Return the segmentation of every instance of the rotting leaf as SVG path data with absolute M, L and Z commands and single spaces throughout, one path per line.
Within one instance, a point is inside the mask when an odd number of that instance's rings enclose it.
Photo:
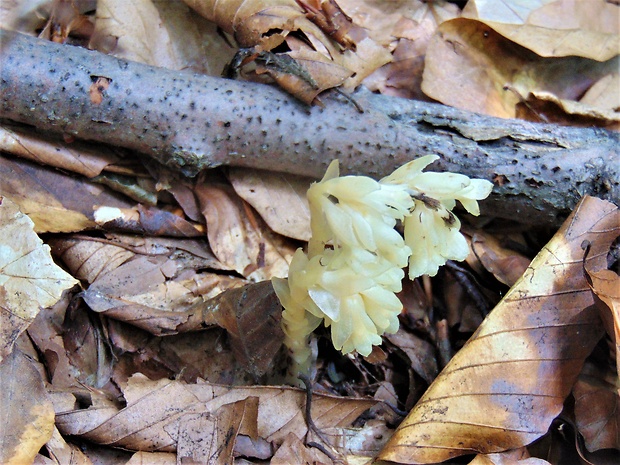
M 29 359 L 17 350 L 15 350 L 0 363 L 0 403 L 2 423 L 0 430 L 0 462 L 9 465 L 19 465 L 32 462 L 42 446 L 51 438 L 54 428 L 54 409 L 46 391 L 40 374 Z
M 274 358 L 283 343 L 284 335 L 280 324 L 281 314 L 281 305 L 274 291 L 270 281 L 264 281 L 225 291 L 214 298 L 192 309 L 187 322 L 177 328 L 179 332 L 204 328 L 205 323 L 210 321 L 225 329 L 228 333 L 233 353 L 236 359 L 244 368 L 256 378 L 266 373 L 272 364 Z
M 34 223 L 20 211 L 17 205 L 7 198 L 0 195 L 0 355 L 0 360 L 10 352 L 16 339 L 28 326 L 37 315 L 41 307 L 48 307 L 56 303 L 66 289 L 69 289 L 79 282 L 53 263 L 49 246 L 45 245 L 33 231 Z
M 601 337 L 602 326 L 583 272 L 581 243 L 586 239 L 592 243 L 592 256 L 598 256 L 605 247 L 609 236 L 616 237 L 619 211 L 614 204 L 591 197 L 584 197 L 559 231 L 533 261 L 523 276 L 484 321 L 472 337 L 447 365 L 397 430 L 378 457 L 400 463 L 431 463 L 470 453 L 494 453 L 528 444 L 545 434 L 554 418 L 558 415 L 577 378 L 584 361 Z

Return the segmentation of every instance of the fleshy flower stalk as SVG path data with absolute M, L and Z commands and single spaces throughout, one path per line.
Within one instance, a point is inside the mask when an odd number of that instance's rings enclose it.
M 492 182 L 452 173 L 421 172 L 438 156 L 425 156 L 401 166 L 395 172 L 379 181 L 363 176 L 340 176 L 336 159 L 331 163 L 323 179 L 308 189 L 312 234 L 306 255 L 300 248 L 293 256 L 287 280 L 274 278 L 273 285 L 284 308 L 282 323 L 285 335 L 285 345 L 290 349 L 294 363 L 293 373 L 309 374 L 312 357 L 308 337 L 322 322 L 331 329 L 332 344 L 345 354 L 354 351 L 366 356 L 372 351 L 372 346 L 381 344 L 383 334 L 397 332 L 402 304 L 395 294 L 402 289 L 403 269 L 408 263 L 410 280 L 425 274 L 433 276 L 447 260 L 465 260 L 470 250 L 460 231 L 460 222 L 452 212 L 457 200 L 473 215 L 479 215 L 478 201 L 486 198 L 492 190 Z M 404 238 L 394 228 L 399 220 L 404 225 Z

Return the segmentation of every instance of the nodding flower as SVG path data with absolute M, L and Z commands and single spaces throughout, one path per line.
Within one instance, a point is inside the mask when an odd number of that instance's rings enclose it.
M 429 155 L 411 161 L 379 181 L 363 176 L 339 176 L 337 159 L 331 163 L 323 179 L 309 188 L 307 195 L 310 207 L 312 236 L 308 244 L 308 254 L 298 249 L 291 260 L 288 279 L 273 278 L 274 288 L 284 308 L 282 323 L 285 335 L 285 344 L 291 352 L 295 373 L 309 373 L 312 361 L 309 336 L 321 323 L 330 328 L 333 346 L 344 354 L 356 351 L 365 356 L 370 354 L 373 345 L 382 344 L 382 334 L 397 332 L 402 305 L 396 294 L 402 290 L 403 268 L 408 265 L 410 280 L 425 274 L 433 276 L 447 260 L 465 260 L 470 250 L 460 231 L 460 221 L 452 212 L 457 200 L 473 215 L 479 215 L 478 201 L 486 198 L 491 192 L 492 182 L 452 173 L 421 172 L 438 156 Z M 403 223 L 403 236 L 394 229 L 398 222 Z

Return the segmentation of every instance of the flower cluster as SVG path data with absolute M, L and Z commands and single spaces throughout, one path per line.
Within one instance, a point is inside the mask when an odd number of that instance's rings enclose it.
M 401 291 L 404 268 L 408 263 L 410 279 L 426 274 L 433 276 L 447 260 L 464 260 L 470 250 L 460 231 L 460 222 L 451 211 L 458 200 L 467 211 L 475 215 L 480 214 L 477 201 L 488 197 L 492 187 L 490 182 L 452 173 L 421 172 L 424 168 L 439 157 L 425 156 L 406 164 L 379 182 L 364 176 L 339 176 L 338 161 L 332 162 L 323 179 L 310 187 L 307 194 L 310 207 L 312 237 L 309 242 L 307 255 L 300 249 L 293 255 L 287 280 L 274 278 L 273 285 L 284 308 L 282 324 L 285 334 L 285 341 L 300 372 L 308 372 L 311 355 L 308 337 L 322 322 L 330 328 L 333 346 L 344 353 L 356 351 L 363 355 L 369 355 L 373 345 L 381 345 L 383 333 L 396 333 L 402 305 L 396 294 Z M 394 229 L 398 221 L 403 223 L 404 237 Z

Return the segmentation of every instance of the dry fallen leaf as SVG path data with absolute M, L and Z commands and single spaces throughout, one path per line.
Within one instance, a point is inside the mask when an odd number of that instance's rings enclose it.
M 602 367 L 591 364 L 586 365 L 574 389 L 575 405 L 575 420 L 580 432 L 583 436 L 587 449 L 591 452 L 607 448 L 620 449 L 620 309 L 620 276 L 609 268 L 609 252 L 620 236 L 620 225 L 616 224 L 616 237 L 605 236 L 604 246 L 597 251 L 590 250 L 586 244 L 587 254 L 584 266 L 587 281 L 595 296 L 595 300 L 613 348 L 612 360 L 615 357 L 616 367 Z
M 620 449 L 620 382 L 616 371 L 610 366 L 598 366 L 593 363 L 587 362 L 572 392 L 575 399 L 575 422 L 580 434 L 583 436 L 587 450 L 593 452 L 602 449 Z
M 333 0 L 303 2 L 294 0 L 231 1 L 221 2 L 210 0 L 184 0 L 184 2 L 204 17 L 214 22 L 225 32 L 233 35 L 240 47 L 253 49 L 250 53 L 236 65 L 257 59 L 260 73 L 268 73 L 288 91 L 307 104 L 312 103 L 317 95 L 325 89 L 342 85 L 348 89 L 353 89 L 370 73 L 391 60 L 390 52 L 370 38 L 364 29 L 350 22 Z M 237 66 L 228 69 L 235 76 Z M 279 48 L 287 51 L 274 53 Z
M 222 291 L 217 282 L 210 282 L 211 286 L 203 288 L 201 284 L 210 277 L 211 273 L 201 276 L 194 274 L 168 277 L 169 272 L 176 270 L 169 268 L 173 263 L 165 257 L 136 256 L 133 260 L 127 261 L 115 269 L 99 277 L 83 294 L 84 301 L 95 311 L 104 313 L 109 317 L 128 322 L 144 329 L 156 335 L 175 334 L 178 326 L 186 322 L 194 309 L 212 295 Z M 220 282 L 230 287 L 237 287 L 245 283 L 241 280 L 229 279 L 225 281 L 221 278 Z M 204 324 L 213 324 L 212 320 Z M 208 290 L 213 292 L 201 292 Z
M 438 373 L 437 361 L 434 355 L 436 349 L 429 342 L 411 333 L 406 331 L 401 327 L 396 334 L 386 334 L 386 338 L 393 344 L 404 352 L 410 360 L 412 369 L 419 375 L 429 384 L 434 380 Z
M 227 62 L 231 59 L 235 52 L 217 32 L 214 24 L 195 14 L 181 1 L 143 0 L 128 2 L 121 0 L 104 0 L 98 2 L 94 36 L 89 47 L 122 58 L 177 70 L 190 70 L 204 74 L 219 75 Z
M 131 458 L 125 465 L 177 465 L 177 454 L 173 453 L 159 452 L 144 452 L 140 451 L 133 454 Z
M 116 208 L 129 208 L 135 204 L 95 183 L 78 179 L 51 168 L 32 163 L 26 160 L 0 155 L 0 194 L 10 198 L 19 205 L 20 210 L 29 216 L 35 224 L 35 232 L 70 232 L 96 228 L 93 210 L 94 205 L 105 205 Z
M 207 224 L 207 233 L 212 250 L 220 262 L 250 280 L 257 281 L 267 280 L 274 276 L 283 277 L 288 274 L 288 264 L 295 249 L 292 245 L 284 242 L 281 237 L 273 233 L 247 203 L 240 198 L 228 185 L 213 183 L 199 182 L 196 187 L 196 193 Z
M 84 144 L 74 143 L 70 145 L 53 138 L 39 134 L 35 135 L 19 129 L 2 126 L 0 130 L 0 150 L 47 165 L 52 166 L 91 177 L 99 175 L 106 167 L 119 161 L 119 157 L 107 151 L 97 150 Z
M 59 300 L 64 290 L 72 287 L 79 282 L 53 263 L 50 253 L 50 248 L 42 242 L 33 230 L 34 224 L 27 216 L 20 212 L 18 206 L 9 199 L 0 195 L 0 310 L 0 360 L 10 352 L 16 339 L 28 326 L 36 316 L 41 308 L 49 307 Z
M 93 463 L 80 449 L 77 445 L 68 443 L 64 439 L 56 427 L 54 427 L 52 437 L 45 445 L 49 455 L 55 458 L 57 464 L 84 465 L 93 465 Z
M 178 331 L 198 330 L 203 328 L 209 323 L 218 325 L 226 330 L 230 339 L 230 345 L 237 361 L 243 368 L 257 379 L 268 371 L 272 367 L 274 358 L 281 347 L 284 339 L 284 335 L 280 323 L 282 308 L 270 281 L 264 281 L 232 289 L 228 289 L 202 305 L 198 305 L 193 308 L 186 323 L 179 326 Z
M 281 173 L 254 170 L 243 168 L 231 168 L 229 174 L 232 185 L 238 195 L 255 208 L 272 230 L 279 234 L 306 242 L 311 237 L 310 226 L 310 213 L 306 193 L 313 180 L 309 178 Z
M 105 52 L 113 52 L 117 57 L 172 69 L 179 69 L 177 59 L 167 28 L 151 0 L 138 0 L 130 2 L 115 0 L 98 0 L 94 36 L 90 47 Z
M 468 110 L 505 118 L 515 118 L 521 110 L 520 106 L 528 107 L 530 94 L 542 96 L 552 94 L 570 113 L 557 111 L 549 115 L 552 120 L 571 121 L 571 114 L 584 119 L 590 124 L 593 119 L 601 126 L 617 124 L 620 118 L 607 103 L 613 104 L 617 99 L 614 95 L 615 90 L 609 90 L 605 107 L 594 107 L 580 101 L 588 89 L 611 74 L 617 74 L 619 58 L 616 56 L 602 62 L 575 56 L 544 58 L 512 42 L 482 22 L 471 19 L 459 18 L 442 23 L 429 45 L 427 52 L 422 87 L 425 94 L 445 104 Z M 532 106 L 528 119 L 545 120 L 547 112 Z
M 363 84 L 371 90 L 394 96 L 424 100 L 428 99 L 420 89 L 427 45 L 439 23 L 460 16 L 460 9 L 454 4 L 439 0 L 428 2 L 417 0 L 390 2 L 374 0 L 340 0 L 340 4 L 356 23 L 368 30 L 368 34 L 376 41 L 392 50 L 393 57 L 392 61 L 378 69 L 364 80 Z
M 477 231 L 471 238 L 471 247 L 474 253 L 486 270 L 494 275 L 496 279 L 504 284 L 511 286 L 519 279 L 530 263 L 531 260 L 521 254 L 502 245 L 500 241 L 491 234 L 487 234 L 481 231 Z
M 270 461 L 270 465 L 312 464 L 328 464 L 332 463 L 330 459 L 316 448 L 307 447 L 295 434 L 289 433 Z
M 166 379 L 152 381 L 140 374 L 133 375 L 123 389 L 126 407 L 119 409 L 101 399 L 93 398 L 93 406 L 87 409 L 57 411 L 57 426 L 63 434 L 78 435 L 92 442 L 135 450 L 168 452 L 175 451 L 181 438 L 182 425 L 187 421 L 219 417 L 222 409 L 234 408 L 234 404 L 240 401 L 254 402 L 250 398 L 258 398 L 257 408 L 249 406 L 238 430 L 239 434 L 262 438 L 280 445 L 290 432 L 302 439 L 307 431 L 304 415 L 305 392 L 296 388 L 259 386 L 245 387 L 227 387 L 201 382 L 192 385 Z M 312 403 L 312 415 L 314 422 L 319 429 L 348 426 L 364 411 L 377 402 L 366 399 L 351 399 L 315 394 Z M 225 431 L 234 426 L 233 418 L 229 417 L 230 424 L 217 424 L 218 429 Z M 202 440 L 207 441 L 211 439 L 203 431 Z M 230 440 L 237 435 L 233 429 Z M 194 436 L 192 441 L 200 439 Z
M 593 257 L 583 265 L 587 276 L 588 283 L 597 297 L 601 316 L 605 325 L 606 330 L 611 340 L 615 345 L 615 350 L 617 374 L 620 376 L 620 276 L 612 270 L 608 269 L 608 249 Z M 609 238 L 608 247 L 612 247 L 612 241 L 617 241 L 617 238 Z
M 54 409 L 46 391 L 41 375 L 33 365 L 31 360 L 17 350 L 13 350 L 0 364 L 0 420 L 2 424 L 0 431 L 0 463 L 7 465 L 20 465 L 33 462 L 34 458 L 41 448 L 52 436 L 54 428 Z
M 544 57 L 579 56 L 599 61 L 606 61 L 618 54 L 620 11 L 617 4 L 604 0 L 591 0 L 585 1 L 563 0 L 522 2 L 503 1 L 493 2 L 477 0 L 470 0 L 462 12 L 462 17 L 480 20 L 508 39 Z
M 591 241 L 593 257 L 608 249 L 609 237 L 617 237 L 620 220 L 620 209 L 611 203 L 587 196 L 578 205 L 559 231 L 532 262 L 522 277 L 483 322 L 471 338 L 439 375 L 389 441 L 378 457 L 400 463 L 431 463 L 470 453 L 494 453 L 527 445 L 545 434 L 554 418 L 561 412 L 564 401 L 573 387 L 584 361 L 601 337 L 602 326 L 583 272 L 582 264 L 583 252 L 581 245 L 584 240 Z
M 548 461 L 538 458 L 531 457 L 525 447 L 522 448 L 511 450 L 505 452 L 490 454 L 478 454 L 468 465 L 512 465 L 516 464 L 521 465 L 551 465 Z

